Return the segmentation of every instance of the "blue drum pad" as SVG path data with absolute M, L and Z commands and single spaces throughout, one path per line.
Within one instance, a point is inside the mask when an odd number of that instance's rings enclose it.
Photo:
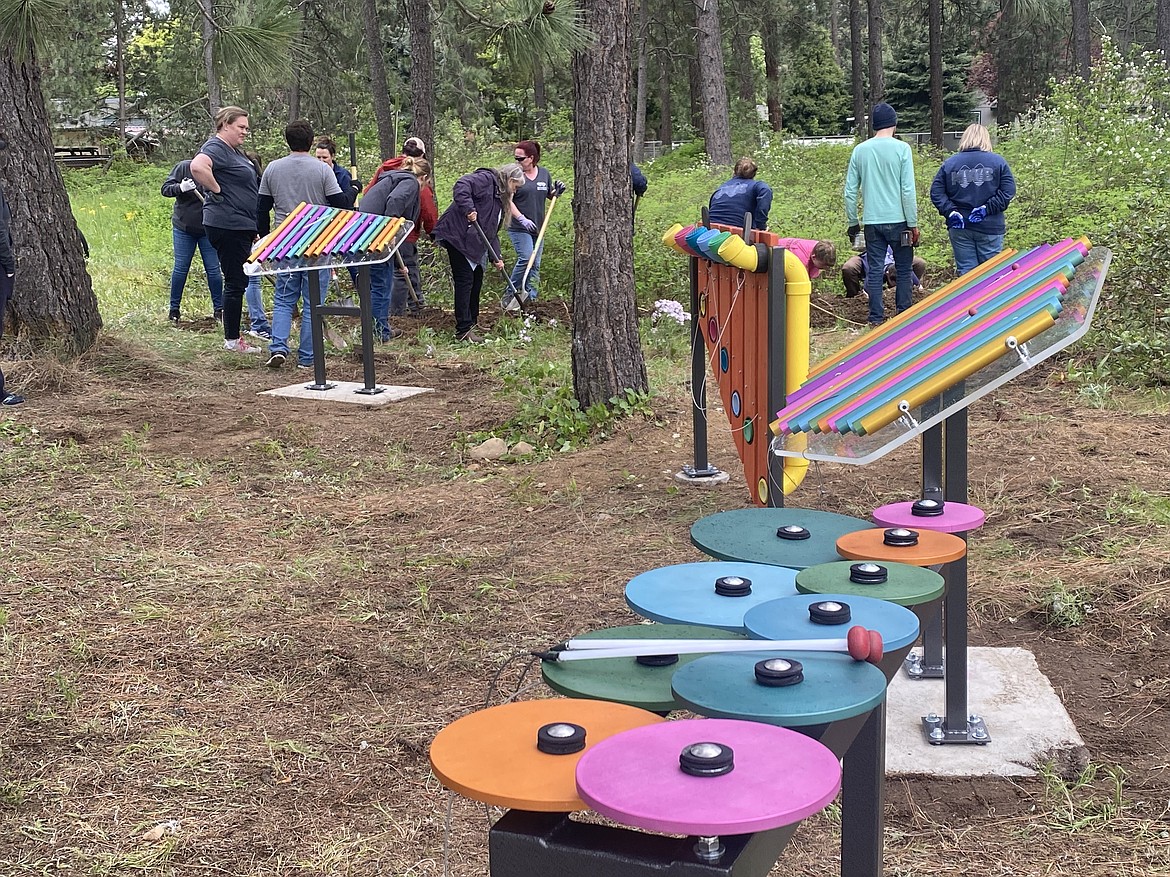
M 701 625 L 737 632 L 744 632 L 744 616 L 749 609 L 766 602 L 798 594 L 795 586 L 796 572 L 790 569 L 762 564 L 722 562 L 700 562 L 662 567 L 638 575 L 628 583 L 625 593 L 627 603 L 633 611 L 644 617 L 664 623 Z M 716 592 L 716 582 L 721 579 L 750 581 L 750 592 L 742 596 L 726 596 Z
M 744 622 L 750 637 L 769 640 L 845 638 L 850 627 L 857 625 L 880 632 L 886 653 L 910 646 L 917 638 L 919 633 L 919 619 L 911 610 L 887 601 L 861 596 L 825 594 L 801 595 L 783 598 L 756 606 L 745 615 Z M 833 601 L 849 605 L 851 620 L 843 625 L 813 623 L 810 617 L 809 604 Z

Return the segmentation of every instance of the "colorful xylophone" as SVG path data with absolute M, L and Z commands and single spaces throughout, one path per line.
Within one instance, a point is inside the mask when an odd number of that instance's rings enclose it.
M 257 241 L 245 265 L 246 274 L 257 274 L 338 266 L 378 263 L 388 260 L 413 227 L 413 223 L 400 217 L 393 217 L 309 204 L 302 202 L 269 234 Z
M 980 266 L 815 367 L 804 384 L 791 394 L 770 428 L 781 437 L 797 433 L 872 434 L 932 399 L 1054 326 L 1064 307 L 1064 298 L 1075 272 L 1088 253 L 1089 242 L 1084 238 L 1038 247 L 1022 255 L 1009 250 Z

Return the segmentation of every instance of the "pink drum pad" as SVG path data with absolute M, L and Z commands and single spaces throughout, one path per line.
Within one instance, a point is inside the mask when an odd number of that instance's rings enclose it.
M 986 516 L 982 510 L 974 506 L 956 502 L 946 501 L 942 514 L 935 516 L 921 516 L 913 514 L 913 502 L 903 502 L 890 504 L 880 507 L 873 512 L 872 518 L 881 527 L 899 527 L 948 533 L 962 533 L 977 529 L 983 525 Z
M 751 833 L 793 824 L 819 811 L 834 800 L 840 788 L 841 768 L 835 756 L 823 744 L 792 730 L 760 723 L 728 719 L 693 719 L 667 722 L 622 732 L 598 743 L 581 757 L 576 770 L 577 793 L 592 809 L 624 825 L 664 833 L 705 836 Z M 733 748 L 735 768 L 722 776 L 698 777 L 682 772 L 679 757 L 684 748 L 700 742 L 715 742 Z

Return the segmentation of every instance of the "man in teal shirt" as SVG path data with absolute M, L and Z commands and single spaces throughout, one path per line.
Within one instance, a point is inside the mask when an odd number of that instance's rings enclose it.
M 844 200 L 850 240 L 860 231 L 859 194 L 862 201 L 867 262 L 872 265 L 882 264 L 888 246 L 892 249 L 896 274 L 896 310 L 899 314 L 911 306 L 913 246 L 917 244 L 919 235 L 912 149 L 909 145 L 895 138 L 897 114 L 889 104 L 879 103 L 872 108 L 874 136 L 854 148 L 849 161 L 844 190 Z M 866 277 L 866 290 L 869 296 L 869 323 L 878 326 L 885 318 L 882 296 L 882 271 L 870 271 Z

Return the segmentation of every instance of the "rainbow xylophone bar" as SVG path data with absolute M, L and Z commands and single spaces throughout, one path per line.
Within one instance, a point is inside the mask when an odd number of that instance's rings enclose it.
M 1075 270 L 1088 252 L 1088 241 L 1068 239 L 1054 246 L 1044 245 L 1027 253 L 1002 256 L 963 277 L 859 341 L 827 363 L 817 367 L 799 390 L 791 394 L 772 427 L 777 434 L 822 433 L 869 435 L 899 418 L 907 410 L 917 407 L 1052 327 L 1063 309 L 1063 297 Z
M 302 202 L 270 233 L 255 243 L 244 267 L 247 274 L 252 275 L 340 266 L 380 263 L 389 260 L 413 228 L 414 223 L 401 217 L 392 217 L 309 204 Z

